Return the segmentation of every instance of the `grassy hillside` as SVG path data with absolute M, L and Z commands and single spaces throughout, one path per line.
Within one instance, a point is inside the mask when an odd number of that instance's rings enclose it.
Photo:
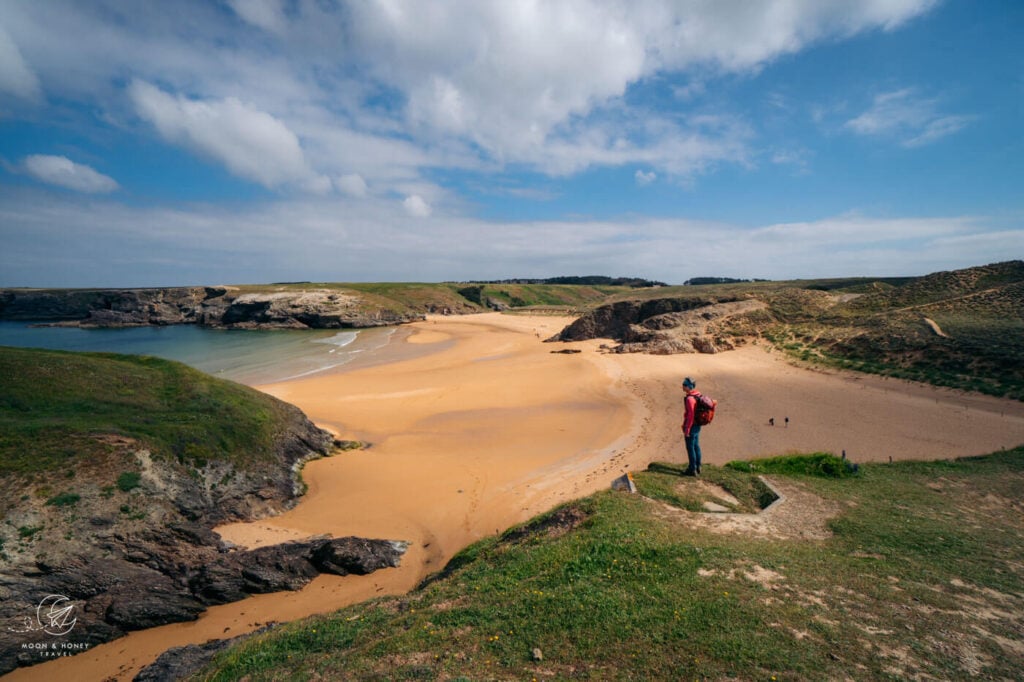
M 833 477 L 792 472 L 849 473 L 845 467 L 820 466 L 821 460 L 757 463 L 736 468 L 775 471 L 769 478 L 787 497 L 770 515 L 726 515 L 683 511 L 710 495 L 722 502 L 716 484 L 735 493 L 738 510 L 756 495 L 753 473 L 708 467 L 703 481 L 679 477 L 670 465 L 658 465 L 636 477 L 641 495 L 606 492 L 572 503 L 519 528 L 467 548 L 437 577 L 405 597 L 379 599 L 324 616 L 289 624 L 230 649 L 195 678 L 206 680 L 396 680 L 691 679 L 770 680 L 1017 679 L 1024 668 L 1024 573 L 1024 537 L 1018 497 L 1024 483 L 1024 449 L 954 461 L 863 465 L 856 474 Z
M 568 310 L 596 305 L 614 295 L 637 290 L 626 286 L 482 283 L 319 283 L 304 282 L 266 285 L 246 285 L 235 287 L 240 294 L 282 291 L 299 291 L 315 289 L 324 289 L 357 295 L 362 299 L 362 305 L 370 309 L 380 309 L 398 313 L 421 313 L 447 310 L 455 312 L 475 312 L 487 310 L 487 299 L 513 308 L 534 306 L 563 307 Z
M 804 359 L 853 369 L 977 391 L 1024 400 L 1024 262 L 1015 261 L 952 272 L 944 272 L 914 279 L 900 287 L 876 287 L 869 293 L 818 308 L 807 302 L 787 317 L 778 318 L 787 324 L 770 327 L 766 334 L 781 347 Z
M 629 289 L 620 286 L 568 285 L 542 284 L 483 284 L 483 296 L 502 302 L 513 308 L 536 306 L 562 306 L 573 309 L 590 307 L 606 300 L 610 296 Z
M 210 377 L 179 363 L 151 357 L 90 353 L 76 353 L 0 347 L 0 476 L 71 469 L 81 460 L 108 452 L 106 440 L 110 435 L 134 439 L 158 456 L 177 459 L 180 463 L 202 467 L 207 460 L 224 459 L 243 469 L 271 459 L 275 435 L 281 431 L 286 418 L 286 405 L 253 389 Z

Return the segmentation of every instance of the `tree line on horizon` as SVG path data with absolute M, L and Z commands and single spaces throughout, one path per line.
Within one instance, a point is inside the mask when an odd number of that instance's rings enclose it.
M 548 278 L 516 278 L 496 280 L 473 280 L 473 283 L 499 285 L 507 284 L 520 285 L 533 285 L 537 284 L 556 285 L 620 286 L 632 288 L 649 288 L 670 286 L 666 282 L 632 277 L 614 277 L 594 275 L 590 276 L 560 276 Z M 771 280 L 760 278 L 739 278 L 703 276 L 691 278 L 684 281 L 682 285 L 702 285 L 759 282 L 766 282 Z
M 561 276 L 549 278 L 519 278 L 496 280 L 474 280 L 473 283 L 486 284 L 539 284 L 556 285 L 623 286 L 633 288 L 647 288 L 669 286 L 663 282 L 638 278 L 598 276 Z

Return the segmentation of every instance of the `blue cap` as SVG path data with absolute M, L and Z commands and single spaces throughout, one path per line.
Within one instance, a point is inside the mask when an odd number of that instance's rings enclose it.
M 690 389 L 695 388 L 696 385 L 693 379 L 689 377 L 687 377 L 683 380 L 682 384 L 684 388 L 688 388 Z

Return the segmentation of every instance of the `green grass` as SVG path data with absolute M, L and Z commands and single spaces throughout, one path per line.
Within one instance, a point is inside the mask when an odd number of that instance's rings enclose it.
M 854 475 L 859 469 L 847 461 L 830 453 L 820 452 L 806 455 L 788 455 L 750 460 L 739 460 L 727 463 L 726 468 L 735 471 L 748 473 L 817 476 L 829 478 L 840 478 Z
M 45 504 L 49 506 L 62 507 L 75 505 L 80 501 L 81 497 L 78 493 L 63 492 L 48 499 Z
M 604 302 L 609 296 L 628 291 L 636 291 L 627 287 L 611 286 L 560 285 L 542 284 L 526 284 L 522 285 L 506 284 L 488 284 L 483 287 L 482 296 L 505 303 L 514 308 L 523 308 L 539 306 L 574 308 L 585 308 Z
M 17 529 L 19 537 L 23 540 L 29 540 L 36 534 L 44 529 L 45 526 L 39 525 L 37 526 L 22 526 Z
M 116 482 L 117 488 L 123 492 L 129 492 L 139 486 L 141 481 L 141 474 L 138 472 L 125 472 L 120 474 Z
M 273 443 L 288 408 L 282 403 L 247 387 L 213 378 L 180 364 L 151 357 L 0 348 L 0 475 L 27 474 L 66 469 L 81 458 L 100 456 L 109 449 L 102 438 L 112 436 L 135 439 L 158 456 L 173 458 L 188 466 L 200 467 L 212 459 L 225 459 L 245 469 L 271 459 Z
M 721 488 L 735 498 L 738 504 L 732 505 L 713 495 L 703 486 L 690 485 L 688 480 L 681 479 L 686 465 L 654 463 L 649 466 L 648 471 L 635 474 L 634 479 L 646 496 L 663 501 L 682 509 L 697 512 L 703 511 L 706 501 L 729 507 L 732 512 L 755 513 L 766 507 L 777 498 L 775 494 L 758 478 L 749 475 L 749 470 L 708 466 L 702 468 L 702 481 Z
M 1024 616 L 1024 537 L 1018 499 L 1024 477 L 1024 448 L 985 457 L 952 461 L 863 465 L 855 477 L 777 473 L 842 510 L 830 523 L 832 537 L 817 541 L 782 540 L 739 534 L 716 534 L 658 512 L 658 505 L 644 497 L 606 491 L 571 504 L 501 536 L 478 542 L 457 555 L 445 572 L 407 596 L 372 600 L 332 614 L 289 624 L 229 649 L 196 679 L 306 680 L 311 679 L 384 680 L 418 679 L 517 680 L 546 679 L 631 680 L 641 679 L 856 680 L 1018 678 L 1024 665 L 1019 645 Z M 637 476 L 641 493 L 698 483 L 664 467 Z M 724 468 L 718 471 L 735 483 L 755 474 Z

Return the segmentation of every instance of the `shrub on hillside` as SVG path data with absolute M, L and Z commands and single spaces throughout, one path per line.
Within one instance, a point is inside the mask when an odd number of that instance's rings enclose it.
M 734 470 L 746 472 L 797 475 L 807 475 L 831 478 L 839 478 L 856 474 L 858 466 L 831 453 L 820 452 L 811 454 L 797 455 L 790 455 L 750 460 L 740 460 L 729 462 L 725 466 Z

